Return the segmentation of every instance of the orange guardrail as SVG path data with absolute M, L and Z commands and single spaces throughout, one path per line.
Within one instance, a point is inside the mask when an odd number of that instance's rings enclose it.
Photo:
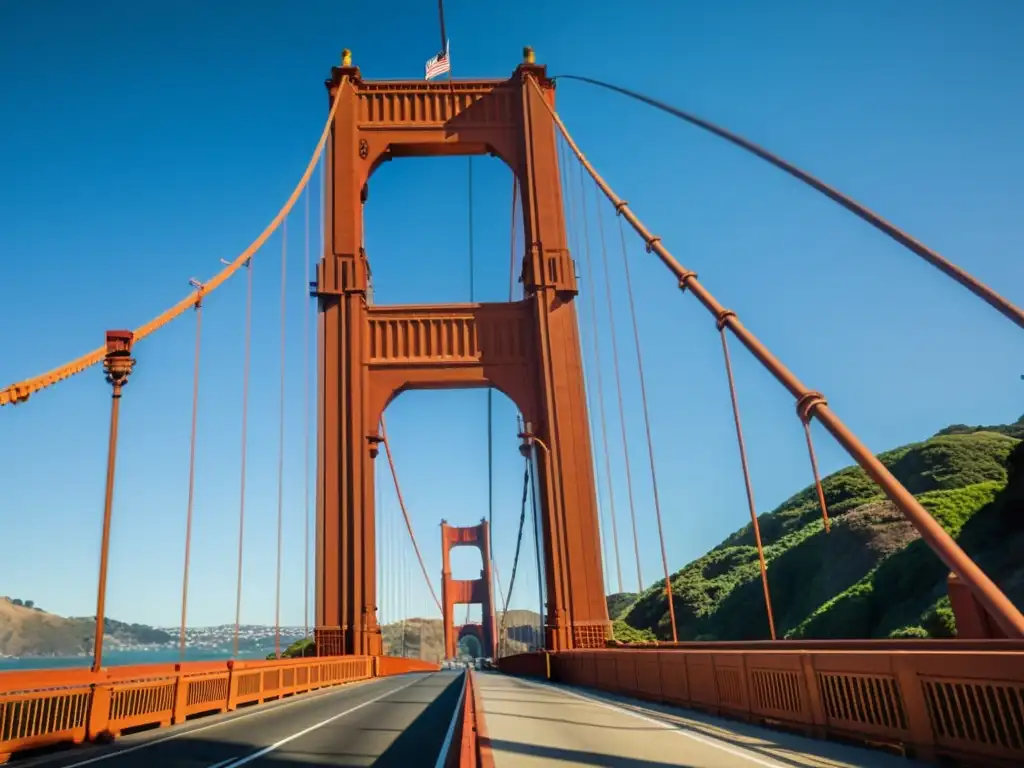
M 952 758 L 973 765 L 1024 765 L 1024 655 L 1021 644 L 1009 645 L 1002 641 L 945 643 L 938 650 L 925 650 L 929 641 L 836 641 L 844 650 L 825 650 L 789 641 L 755 649 L 723 649 L 718 646 L 744 644 L 692 643 L 690 648 L 588 650 L 525 654 L 500 660 L 500 668 L 512 674 L 543 677 L 549 660 L 552 680 L 655 702 L 701 710 L 763 724 L 788 726 L 818 738 L 833 737 L 896 745 L 920 759 Z
M 455 729 L 449 750 L 444 762 L 445 768 L 493 768 L 494 764 L 490 747 L 487 738 L 481 702 L 476 692 L 476 679 L 472 670 L 466 669 L 461 697 L 460 711 L 456 714 Z
M 438 664 L 431 663 L 416 659 L 410 659 L 401 657 L 385 656 L 377 657 L 378 667 L 377 676 L 390 676 L 414 672 L 431 672 L 436 671 L 440 668 Z
M 416 671 L 435 671 L 439 666 L 415 660 L 390 657 L 342 656 L 256 661 L 199 662 L 111 667 L 94 674 L 88 669 L 0 671 L 0 764 L 16 752 L 57 744 L 111 739 L 119 736 L 123 731 L 143 726 L 167 726 L 197 715 L 219 713 L 340 684 Z
M 457 704 L 458 709 L 453 718 L 454 729 L 451 740 L 447 745 L 447 753 L 444 757 L 444 768 L 470 768 L 472 763 L 464 761 L 463 748 L 467 730 L 472 733 L 472 726 L 467 707 L 472 707 L 469 700 L 471 695 L 469 677 L 470 673 L 468 668 L 463 675 L 462 688 Z

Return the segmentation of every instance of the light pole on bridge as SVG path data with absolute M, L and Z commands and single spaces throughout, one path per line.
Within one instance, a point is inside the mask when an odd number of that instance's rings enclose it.
M 121 392 L 131 374 L 135 361 L 131 356 L 133 332 L 124 330 L 114 330 L 106 333 L 106 353 L 104 364 L 106 379 L 112 386 L 112 398 L 102 534 L 97 595 L 96 622 L 92 671 L 97 672 L 101 670 L 104 634 L 106 589 L 115 469 Z

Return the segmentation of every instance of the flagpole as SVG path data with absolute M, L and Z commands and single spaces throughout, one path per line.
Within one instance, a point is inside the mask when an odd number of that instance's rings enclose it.
M 446 43 L 447 41 L 444 16 L 443 0 L 438 0 L 438 5 L 440 25 L 441 46 L 440 50 L 443 52 L 447 52 L 447 47 Z M 449 80 L 450 78 L 450 71 L 449 73 Z

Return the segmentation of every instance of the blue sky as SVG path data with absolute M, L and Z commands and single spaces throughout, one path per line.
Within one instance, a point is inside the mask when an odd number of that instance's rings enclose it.
M 417 77 L 439 42 L 434 3 L 245 2 L 149 4 L 49 2 L 0 4 L 0 63 L 5 76 L 0 150 L 2 385 L 42 372 L 101 343 L 105 328 L 137 326 L 185 294 L 189 278 L 207 279 L 248 244 L 278 209 L 307 162 L 327 112 L 324 78 L 347 46 L 367 78 Z M 1016 99 L 1024 58 L 1018 39 L 1024 7 L 1018 2 L 702 3 L 525 2 L 485 4 L 451 0 L 446 4 L 455 76 L 504 76 L 530 43 L 551 72 L 580 74 L 628 85 L 728 126 L 825 178 L 1023 305 L 1024 110 Z M 558 87 L 558 108 L 586 154 L 657 235 L 876 451 L 927 436 L 951 422 L 1004 423 L 1024 413 L 1024 334 L 988 307 L 841 209 L 752 157 L 665 115 L 568 80 Z M 4 552 L 0 593 L 29 598 L 62 615 L 93 614 L 109 397 L 97 368 L 0 414 Z M 712 319 L 631 239 L 631 260 L 644 350 L 670 562 L 678 568 L 748 521 L 719 343 Z M 178 620 L 187 474 L 194 321 L 187 315 L 137 347 L 138 364 L 123 403 L 108 615 L 125 620 L 174 625 Z M 229 623 L 234 616 L 244 281 L 240 274 L 209 299 L 205 311 L 190 624 Z M 462 301 L 469 299 L 466 158 L 388 163 L 372 179 L 365 235 L 379 303 Z M 473 524 L 487 513 L 486 394 L 471 391 L 405 393 L 386 412 L 400 478 L 436 586 L 440 567 L 438 523 Z M 243 621 L 272 623 L 277 495 L 280 239 L 276 234 L 254 261 L 255 304 Z M 283 624 L 303 622 L 304 367 L 303 202 L 289 223 Z M 789 396 L 735 344 L 734 359 L 758 510 L 771 509 L 811 480 L 802 434 Z M 502 301 L 508 286 L 510 172 L 495 159 L 474 160 L 475 297 Z M 616 305 L 644 582 L 650 584 L 660 569 L 626 307 Z M 521 476 L 513 405 L 495 395 L 495 554 L 506 585 L 515 543 Z M 407 569 L 381 583 L 382 618 L 435 612 L 401 535 L 397 503 L 385 476 L 380 511 L 385 562 Z M 601 314 L 602 352 L 625 588 L 636 588 L 606 314 Z M 535 607 L 536 577 L 524 563 L 512 605 Z M 849 462 L 820 430 L 819 459 L 826 473 Z M 455 576 L 472 577 L 480 558 L 458 555 Z M 311 251 L 316 254 L 318 191 L 313 189 Z M 613 271 L 622 268 L 607 208 Z

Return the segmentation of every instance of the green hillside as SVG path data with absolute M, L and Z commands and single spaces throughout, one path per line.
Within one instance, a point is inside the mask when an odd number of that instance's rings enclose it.
M 759 519 L 778 636 L 798 638 L 950 637 L 955 631 L 944 584 L 948 572 L 899 512 L 858 466 L 840 470 L 822 481 L 833 529 L 825 534 L 813 485 L 804 489 Z M 1024 604 L 1024 561 L 1011 555 L 1024 551 L 1024 430 L 1024 416 L 1014 424 L 984 427 L 950 426 L 928 440 L 885 452 L 878 457 L 1017 604 Z M 738 640 L 767 639 L 768 630 L 752 528 L 749 523 L 702 557 L 673 574 L 671 581 L 680 640 Z M 615 623 L 616 639 L 635 640 L 650 632 L 662 640 L 671 638 L 664 585 L 659 581 L 640 595 Z

